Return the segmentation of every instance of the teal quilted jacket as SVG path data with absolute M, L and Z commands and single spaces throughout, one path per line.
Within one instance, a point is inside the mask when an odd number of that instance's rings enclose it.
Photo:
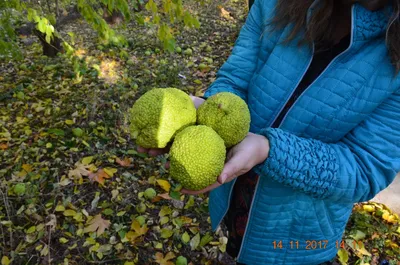
M 352 7 L 352 20 L 351 43 L 348 49 L 335 58 L 324 71 L 297 100 L 283 120 L 279 128 L 269 128 L 301 80 L 312 60 L 313 49 L 306 45 L 298 47 L 297 43 L 301 37 L 288 44 L 282 44 L 289 31 L 289 27 L 271 34 L 264 22 L 271 18 L 276 0 L 256 0 L 242 29 L 230 56 L 218 72 L 217 79 L 205 93 L 205 97 L 224 91 L 235 93 L 247 101 L 251 114 L 251 131 L 265 136 L 269 139 L 271 147 L 269 158 L 253 169 L 260 175 L 256 189 L 238 261 L 250 265 L 264 264 L 269 265 L 313 265 L 334 258 L 340 245 L 343 233 L 354 203 L 368 200 L 391 183 L 400 169 L 400 76 L 396 76 L 385 45 L 385 34 L 392 8 L 388 7 L 374 13 L 357 4 Z M 213 230 L 217 228 L 228 210 L 234 180 L 212 191 L 209 198 L 209 208 Z M 311 6 L 309 13 L 314 12 Z

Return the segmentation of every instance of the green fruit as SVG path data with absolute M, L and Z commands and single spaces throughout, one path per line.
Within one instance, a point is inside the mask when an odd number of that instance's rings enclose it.
M 23 64 L 19 65 L 19 69 L 22 70 L 28 70 L 27 66 L 24 62 Z
M 237 144 L 245 138 L 249 131 L 250 125 L 250 113 L 246 102 L 238 96 L 232 93 L 226 92 L 221 92 L 210 97 L 197 109 L 197 123 L 199 124 L 208 126 L 214 129 L 221 137 L 224 141 L 227 148 Z
M 175 264 L 178 265 L 187 265 L 188 263 L 187 264 L 187 259 L 185 257 L 181 256 L 180 255 L 177 259 Z
M 207 52 L 211 52 L 212 51 L 212 47 L 211 46 L 207 46 L 206 49 Z
M 203 70 L 207 68 L 207 65 L 203 63 L 199 64 L 198 68 L 201 70 Z
M 137 220 L 142 227 L 145 223 L 145 221 L 146 221 L 144 216 L 139 216 L 135 218 Z
M 185 50 L 184 53 L 186 55 L 191 56 L 193 53 L 192 49 L 189 48 Z
M 177 48 L 175 49 L 177 53 L 181 53 L 182 51 L 183 50 L 179 47 L 175 47 Z
M 147 92 L 136 101 L 130 111 L 130 131 L 133 138 L 136 139 L 136 143 L 141 146 L 147 148 L 164 148 L 173 138 L 177 131 L 189 125 L 195 124 L 196 120 L 196 110 L 192 100 L 185 92 L 175 88 L 156 88 Z
M 153 188 L 149 188 L 147 189 L 146 189 L 144 193 L 144 197 L 149 200 L 153 199 L 157 194 L 155 190 Z
M 130 58 L 127 62 L 128 65 L 133 65 L 136 63 L 132 60 Z
M 148 49 L 145 53 L 146 56 L 150 56 L 151 55 L 151 51 L 148 51 Z
M 145 204 L 142 202 L 140 202 L 136 207 L 137 212 L 139 213 L 143 213 L 145 212 L 147 208 Z
M 196 126 L 189 126 L 178 133 L 175 138 L 170 150 L 170 173 L 172 178 L 180 183 L 185 188 L 192 190 L 200 190 L 214 183 L 223 169 L 226 155 L 226 150 L 223 139 L 211 128 L 203 125 Z
M 90 127 L 95 127 L 97 125 L 96 122 L 92 121 L 90 121 L 89 124 Z
M 19 183 L 15 185 L 13 189 L 14 193 L 19 196 L 24 195 L 26 190 L 26 187 L 24 183 Z
M 73 129 L 72 130 L 73 134 L 77 137 L 81 137 L 83 134 L 84 133 L 82 129 L 80 128 L 75 128 Z

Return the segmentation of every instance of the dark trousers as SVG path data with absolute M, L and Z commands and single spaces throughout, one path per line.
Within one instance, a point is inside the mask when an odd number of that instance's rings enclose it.
M 249 11 L 252 5 L 253 5 L 255 0 L 248 0 L 249 9 Z
M 334 265 L 334 263 L 332 262 L 327 262 L 320 264 L 321 265 Z M 236 263 L 236 265 L 245 265 L 247 264 L 241 263 Z

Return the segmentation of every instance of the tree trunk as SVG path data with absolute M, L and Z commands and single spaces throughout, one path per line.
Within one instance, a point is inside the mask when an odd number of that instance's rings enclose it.
M 36 29 L 33 30 L 34 33 L 39 39 L 42 45 L 43 52 L 43 56 L 44 55 L 51 57 L 55 57 L 58 53 L 62 51 L 61 40 L 55 36 L 53 36 L 53 37 L 50 44 L 45 40 L 45 34 L 41 32 Z
M 103 18 L 108 24 L 115 25 L 115 24 L 117 25 L 121 23 L 124 19 L 124 18 L 121 12 L 119 11 L 113 10 L 111 13 L 109 10 L 107 7 L 108 6 L 103 6 Z
M 59 2 L 60 1 L 56 0 L 56 18 L 60 17 L 59 16 Z

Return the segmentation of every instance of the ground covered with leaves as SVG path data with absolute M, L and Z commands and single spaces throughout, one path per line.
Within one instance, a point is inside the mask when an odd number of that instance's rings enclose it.
M 63 54 L 55 58 L 41 57 L 41 46 L 33 36 L 21 36 L 21 47 L 25 56 L 25 60 L 1 62 L 0 69 L 0 252 L 2 264 L 177 264 L 235 264 L 225 253 L 227 238 L 223 228 L 213 233 L 210 228 L 207 195 L 187 196 L 180 194 L 164 166 L 167 160 L 166 156 L 150 157 L 138 153 L 128 131 L 128 110 L 139 96 L 153 87 L 176 87 L 195 95 L 201 95 L 214 79 L 216 72 L 229 54 L 247 12 L 244 1 L 216 1 L 205 6 L 190 6 L 199 17 L 202 27 L 196 31 L 177 26 L 174 30 L 179 35 L 175 52 L 171 53 L 162 50 L 151 26 L 140 26 L 133 22 L 126 27 L 115 29 L 129 38 L 127 47 L 111 47 L 98 42 L 95 32 L 82 21 L 76 21 L 65 27 L 63 34 L 74 45 L 76 58 L 72 60 Z M 356 205 L 338 255 L 338 262 L 345 264 L 400 264 L 399 238 L 400 238 L 399 218 L 383 205 L 372 204 Z M 72 30 L 81 34 L 68 34 Z M 153 198 L 152 189 L 157 193 Z

